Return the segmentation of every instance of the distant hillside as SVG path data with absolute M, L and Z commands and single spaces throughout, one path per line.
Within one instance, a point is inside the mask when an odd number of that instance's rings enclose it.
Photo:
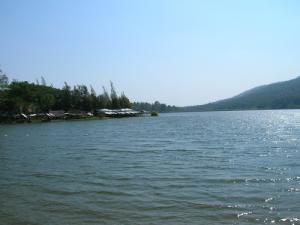
M 290 80 L 257 87 L 244 92 L 234 97 L 227 99 L 203 105 L 186 107 L 181 108 L 184 111 L 207 111 L 230 110 L 240 110 L 263 109 L 295 109 L 300 108 L 300 77 Z

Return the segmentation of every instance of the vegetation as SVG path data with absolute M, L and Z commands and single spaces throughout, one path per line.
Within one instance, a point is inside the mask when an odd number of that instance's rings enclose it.
M 266 109 L 300 109 L 300 76 L 295 79 L 271 84 L 257 87 L 242 93 L 232 98 L 227 99 L 203 105 L 198 106 L 184 107 L 183 110 L 186 111 L 205 111 L 228 110 L 243 110 Z
M 227 99 L 203 105 L 182 107 L 169 106 L 155 102 L 154 104 L 144 103 L 133 103 L 133 108 L 139 110 L 143 109 L 152 112 L 152 111 L 161 112 L 185 112 L 208 111 L 234 110 L 277 109 L 300 109 L 300 76 L 295 79 L 271 84 L 257 87 L 242 93 L 234 97 Z
M 153 104 L 144 102 L 135 102 L 132 104 L 132 108 L 135 110 L 139 111 L 143 110 L 151 112 L 157 112 L 161 113 L 170 112 L 179 112 L 183 110 L 180 107 L 172 106 L 164 104 L 159 103 L 161 102 L 155 101 Z
M 300 77 L 292 80 L 262 86 L 254 88 L 232 98 L 227 99 L 203 105 L 186 107 L 179 107 L 162 104 L 157 101 L 153 103 L 137 102 L 131 103 L 124 93 L 118 95 L 112 82 L 110 84 L 110 94 L 104 86 L 102 93 L 98 95 L 92 86 L 88 87 L 84 85 L 76 85 L 72 88 L 65 82 L 61 89 L 47 85 L 45 80 L 42 76 L 41 81 L 36 81 L 36 83 L 30 83 L 26 81 L 15 81 L 10 82 L 7 76 L 0 70 L 0 115 L 13 115 L 21 113 L 45 113 L 51 110 L 78 111 L 92 112 L 98 109 L 106 108 L 110 109 L 131 108 L 137 111 L 144 111 L 161 113 L 168 112 L 214 111 L 219 110 L 238 110 L 261 109 L 291 109 L 300 108 Z
M 151 116 L 158 116 L 158 113 L 156 112 L 151 112 Z
M 110 95 L 103 87 L 103 93 L 98 96 L 92 86 L 89 88 L 84 85 L 77 85 L 72 88 L 65 82 L 65 83 L 62 89 L 55 88 L 52 86 L 48 86 L 44 78 L 41 79 L 41 82 L 31 83 L 24 81 L 14 81 L 10 82 L 5 74 L 0 70 L 0 114 L 9 114 L 11 115 L 21 113 L 46 113 L 52 110 L 66 110 L 64 111 L 77 110 L 91 112 L 99 108 L 117 109 L 120 108 L 130 108 L 131 104 L 129 100 L 123 92 L 119 97 L 111 81 L 111 91 Z

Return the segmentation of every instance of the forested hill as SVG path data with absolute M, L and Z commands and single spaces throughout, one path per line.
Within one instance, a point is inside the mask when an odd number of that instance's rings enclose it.
M 282 82 L 274 83 L 257 87 L 244 92 L 234 97 L 227 99 L 203 105 L 196 106 L 184 107 L 182 111 L 207 111 L 230 110 L 242 110 L 265 109 L 300 109 L 300 77 L 290 80 Z

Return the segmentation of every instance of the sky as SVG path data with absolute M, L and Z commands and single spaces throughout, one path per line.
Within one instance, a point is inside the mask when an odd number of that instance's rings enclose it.
M 177 106 L 198 105 L 233 96 L 256 86 L 290 79 L 300 76 L 300 1 L 293 0 L 170 0 L 45 0 L 0 0 L 0 68 L 12 79 L 34 81 L 42 75 L 48 83 L 61 88 L 65 80 L 71 85 L 80 84 L 91 85 L 100 93 L 103 85 L 109 87 L 109 81 L 113 81 L 118 92 L 123 91 L 133 101 L 153 102 L 157 100 L 164 103 Z

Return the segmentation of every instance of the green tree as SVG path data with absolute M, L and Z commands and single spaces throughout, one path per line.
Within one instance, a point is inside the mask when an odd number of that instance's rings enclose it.
M 98 107 L 101 108 L 111 108 L 111 100 L 109 95 L 105 87 L 103 85 L 103 94 L 99 96 L 99 102 L 102 107 Z
M 66 83 L 68 82 L 64 82 L 64 87 L 62 88 L 61 97 L 61 108 L 65 110 L 65 111 L 69 111 L 71 109 L 72 105 L 72 96 L 71 87 Z
M 53 107 L 55 103 L 55 99 L 53 95 L 49 94 L 45 94 L 41 96 L 40 97 L 40 101 L 39 105 L 40 109 L 44 112 L 49 112 L 49 110 Z
M 111 93 L 109 94 L 103 86 L 103 93 L 97 96 L 96 92 L 91 85 L 89 90 L 85 85 L 77 85 L 72 88 L 65 82 L 64 86 L 60 89 L 55 88 L 52 86 L 47 86 L 45 81 L 41 81 L 41 84 L 37 83 L 32 83 L 14 80 L 9 84 L 7 76 L 0 71 L 0 112 L 12 114 L 19 113 L 31 113 L 48 112 L 51 110 L 58 110 L 62 109 L 68 111 L 72 109 L 88 111 L 95 110 L 98 108 L 102 108 L 117 109 L 121 107 L 124 108 L 131 108 L 131 103 L 127 97 L 123 92 L 119 98 L 116 92 L 113 84 L 111 81 Z
M 98 100 L 96 92 L 92 86 L 91 84 L 90 86 L 90 96 L 91 108 L 94 112 L 97 108 L 97 102 Z
M 111 92 L 110 96 L 111 100 L 111 108 L 114 109 L 119 109 L 120 107 L 119 99 L 115 89 L 114 86 L 113 82 L 111 81 L 110 80 Z
M 119 99 L 119 103 L 121 108 L 131 108 L 132 105 L 131 105 L 130 101 L 124 93 L 123 91 Z

